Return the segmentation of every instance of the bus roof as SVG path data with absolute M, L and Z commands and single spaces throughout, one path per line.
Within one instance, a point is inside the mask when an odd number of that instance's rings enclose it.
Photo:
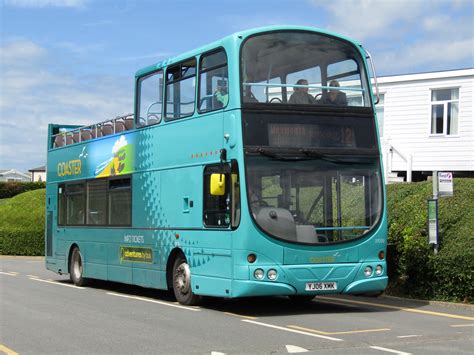
M 186 59 L 222 46 L 228 45 L 242 39 L 254 34 L 274 31 L 291 30 L 308 31 L 321 33 L 337 37 L 352 43 L 356 47 L 362 46 L 359 43 L 352 39 L 330 31 L 318 28 L 306 26 L 284 25 L 280 25 L 278 26 L 269 26 L 240 31 L 227 36 L 221 39 L 208 44 L 167 59 L 161 61 L 141 69 L 136 72 L 135 77 L 139 77 L 152 72 L 158 69 L 163 68 L 171 64 L 179 62 Z

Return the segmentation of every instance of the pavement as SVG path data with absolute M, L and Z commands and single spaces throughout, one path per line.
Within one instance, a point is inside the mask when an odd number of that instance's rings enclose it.
M 417 301 L 388 297 L 371 298 L 346 296 L 319 296 L 309 303 L 295 303 L 283 297 L 267 297 L 236 299 L 207 298 L 200 307 L 186 307 L 178 304 L 167 292 L 110 282 L 98 281 L 87 287 L 77 287 L 71 284 L 67 276 L 57 275 L 45 269 L 43 257 L 0 257 L 0 354 L 200 354 L 270 354 L 307 353 L 324 354 L 474 354 L 474 306 Z

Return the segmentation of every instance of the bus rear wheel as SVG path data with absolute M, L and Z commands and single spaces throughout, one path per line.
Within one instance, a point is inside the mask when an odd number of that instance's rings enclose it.
M 87 280 L 83 276 L 83 262 L 82 255 L 79 248 L 75 247 L 72 252 L 71 254 L 70 267 L 70 278 L 74 285 L 79 286 L 83 286 L 87 284 Z
M 196 295 L 192 292 L 191 281 L 191 275 L 190 268 L 184 256 L 180 255 L 176 259 L 173 266 L 172 281 L 173 279 L 173 290 L 177 301 L 181 304 L 190 306 L 199 304 L 201 300 L 200 296 Z

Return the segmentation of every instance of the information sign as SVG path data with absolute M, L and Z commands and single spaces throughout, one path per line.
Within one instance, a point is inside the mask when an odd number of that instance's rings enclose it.
M 438 200 L 436 199 L 428 199 L 428 228 L 429 244 L 438 244 Z
M 438 172 L 438 196 L 443 197 L 453 196 L 453 176 L 452 172 Z

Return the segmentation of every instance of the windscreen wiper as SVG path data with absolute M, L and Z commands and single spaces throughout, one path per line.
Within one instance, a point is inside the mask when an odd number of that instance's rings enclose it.
M 360 152 L 355 151 L 354 153 L 344 154 L 343 155 L 339 154 L 332 154 L 324 153 L 320 151 L 313 149 L 300 149 L 300 152 L 308 157 L 315 159 L 317 159 L 336 164 L 359 164 L 361 163 L 359 159 L 362 157 L 365 158 L 374 158 L 379 155 L 369 152 L 369 154 L 357 154 Z M 341 158 L 342 155 L 345 158 Z M 356 159 L 355 161 L 351 159 Z
M 285 155 L 281 153 L 280 154 L 275 152 L 275 151 L 269 149 L 265 149 L 261 147 L 258 147 L 254 149 L 247 149 L 246 152 L 249 153 L 257 153 L 261 155 L 275 160 L 284 161 L 294 161 L 309 160 L 314 158 L 307 156 L 303 157 L 300 155 L 296 155 L 295 156 L 293 152 L 289 153 L 292 155 Z

